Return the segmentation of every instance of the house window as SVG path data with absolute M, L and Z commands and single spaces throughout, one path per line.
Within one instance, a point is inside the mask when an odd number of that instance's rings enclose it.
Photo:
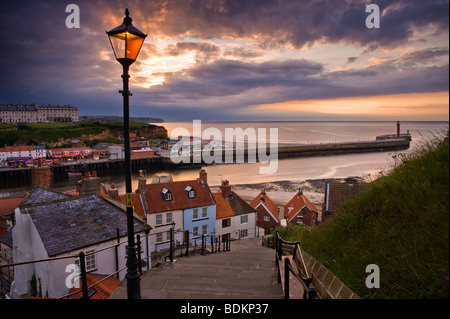
M 231 218 L 226 218 L 228 219 L 223 219 L 222 222 L 222 228 L 230 227 L 231 225 Z
M 195 191 L 191 186 L 187 186 L 185 189 L 186 193 L 187 191 L 188 198 L 194 198 L 195 196 Z
M 162 192 L 163 197 L 165 201 L 171 201 L 172 199 L 172 194 L 168 189 L 164 188 Z
M 90 251 L 87 251 L 85 256 L 85 260 L 86 272 L 92 271 L 96 269 L 96 263 L 95 254 L 88 254 L 95 251 L 93 250 Z M 80 266 L 80 260 L 78 259 L 76 259 L 75 263 L 79 268 Z
M 193 211 L 193 218 L 194 220 L 199 218 L 198 209 L 199 208 L 194 208 Z
M 170 241 L 170 231 L 167 231 L 166 234 L 166 240 L 169 241 Z
M 193 237 L 198 237 L 199 235 L 199 227 L 197 226 L 195 227 L 193 227 Z
M 208 225 L 202 225 L 202 233 L 203 235 L 207 235 L 208 231 Z
M 162 242 L 162 233 L 157 233 L 156 236 L 156 242 L 158 243 Z
M 241 224 L 245 224 L 248 223 L 248 215 L 245 215 L 241 216 L 240 220 L 241 222 Z
M 268 216 L 264 216 L 264 221 L 268 221 L 266 222 L 270 221 L 270 217 Z
M 248 230 L 246 229 L 244 230 L 240 230 L 240 238 L 247 238 L 248 236 Z
M 207 207 L 203 207 L 202 210 L 202 218 L 207 218 L 208 216 Z
M 297 216 L 297 224 L 299 224 L 303 225 L 303 216 Z
M 166 216 L 166 222 L 167 224 L 172 223 L 173 219 L 172 218 L 172 213 L 167 213 Z
M 157 225 L 162 225 L 162 214 L 159 214 L 155 216 L 156 218 L 156 225 L 159 226 Z

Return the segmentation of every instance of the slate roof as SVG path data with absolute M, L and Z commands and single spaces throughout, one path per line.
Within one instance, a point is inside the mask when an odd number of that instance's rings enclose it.
M 369 183 L 353 180 L 351 183 L 347 182 L 342 183 L 338 182 L 334 182 L 326 183 L 325 188 L 324 211 L 329 212 L 335 212 L 341 205 L 345 201 L 349 199 L 355 198 L 356 196 L 364 191 L 369 187 Z
M 127 236 L 127 220 L 125 211 L 107 201 L 98 195 L 92 195 L 90 196 L 73 198 L 25 206 L 21 206 L 21 214 L 30 214 L 36 228 L 47 252 L 50 257 L 58 255 L 117 238 L 116 228 L 119 228 L 119 237 Z M 134 229 L 136 233 L 144 231 L 149 228 L 135 218 Z
M 35 186 L 25 197 L 22 203 L 21 202 L 21 206 L 25 205 L 29 205 L 48 202 L 53 201 L 68 199 L 72 197 L 70 195 L 58 192 L 37 186 Z

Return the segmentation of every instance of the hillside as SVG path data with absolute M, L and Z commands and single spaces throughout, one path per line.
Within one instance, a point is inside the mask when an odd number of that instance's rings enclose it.
M 69 144 L 71 140 L 78 139 L 82 141 L 87 145 L 94 145 L 99 142 L 121 143 L 116 138 L 123 135 L 123 123 L 119 122 L 78 122 L 76 123 L 47 123 L 25 124 L 4 124 L 0 125 L 0 145 L 38 145 L 43 143 L 49 147 L 60 147 Z M 130 125 L 130 131 L 148 139 L 167 138 L 167 131 L 164 127 L 145 123 L 132 123 Z
M 335 274 L 362 298 L 449 298 L 449 141 L 447 132 L 445 137 L 437 138 L 426 145 L 419 151 L 399 159 L 400 163 L 384 176 L 372 182 L 368 190 L 355 199 L 345 203 L 339 212 L 325 222 L 313 228 L 290 227 L 281 230 L 281 234 L 291 240 L 300 240 L 301 246 Z M 368 275 L 365 271 L 368 264 L 377 264 L 380 270 L 380 288 L 367 289 L 365 282 Z

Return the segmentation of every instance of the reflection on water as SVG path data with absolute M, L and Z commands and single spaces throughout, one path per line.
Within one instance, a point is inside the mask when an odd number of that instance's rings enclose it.
M 375 178 L 381 170 L 387 170 L 394 165 L 393 154 L 410 152 L 434 135 L 440 135 L 439 131 L 448 128 L 448 122 L 403 122 L 401 132 L 410 131 L 412 136 L 411 149 L 392 152 L 384 152 L 292 158 L 279 159 L 277 172 L 269 175 L 259 174 L 259 167 L 270 164 L 252 163 L 213 165 L 204 167 L 208 174 L 208 185 L 213 186 L 220 185 L 223 179 L 229 180 L 230 184 L 247 184 L 278 181 L 300 181 L 308 179 L 331 178 L 339 178 L 351 176 L 357 176 Z M 222 130 L 228 127 L 241 127 L 268 128 L 279 127 L 279 143 L 321 143 L 374 140 L 377 135 L 390 134 L 396 133 L 396 120 L 392 122 L 262 122 L 240 123 L 202 123 L 202 129 L 209 127 L 216 127 Z M 172 171 L 164 170 L 155 171 L 150 167 L 143 167 L 147 174 L 147 179 L 149 183 L 154 175 L 172 175 L 174 181 L 197 179 L 200 168 L 186 168 Z M 114 183 L 121 193 L 125 193 L 124 176 L 119 173 L 115 176 L 100 176 L 107 184 Z M 30 187 L 0 190 L 0 198 L 28 191 Z M 170 131 L 176 127 L 184 127 L 188 130 L 192 128 L 192 123 L 162 123 Z M 56 189 L 63 190 L 74 189 L 75 185 L 73 181 L 65 181 L 54 185 Z M 133 190 L 137 189 L 137 173 L 133 177 Z

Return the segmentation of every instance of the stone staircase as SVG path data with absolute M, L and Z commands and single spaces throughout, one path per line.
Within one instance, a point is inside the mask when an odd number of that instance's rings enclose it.
M 203 255 L 184 257 L 175 257 L 173 263 L 164 263 L 144 273 L 141 277 L 141 299 L 283 299 L 283 294 L 281 286 L 277 281 L 277 271 L 274 264 L 275 258 L 275 250 L 261 246 L 261 238 L 243 239 L 231 242 L 231 251 Z M 125 280 L 110 297 L 114 299 L 127 299 Z

